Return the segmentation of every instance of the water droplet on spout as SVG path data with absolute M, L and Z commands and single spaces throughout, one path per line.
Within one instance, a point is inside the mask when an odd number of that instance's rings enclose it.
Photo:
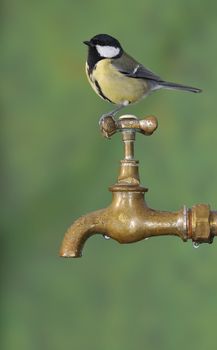
M 200 244 L 197 242 L 193 242 L 193 246 L 195 249 L 199 248 Z
M 107 240 L 111 239 L 110 238 L 109 236 L 105 235 L 102 236 Z

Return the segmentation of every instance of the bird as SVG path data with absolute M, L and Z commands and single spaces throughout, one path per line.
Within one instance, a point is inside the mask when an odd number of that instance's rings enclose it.
M 117 106 L 115 109 L 101 116 L 99 123 L 101 123 L 106 116 L 114 116 L 123 108 L 139 101 L 153 92 L 161 89 L 180 90 L 189 92 L 198 93 L 202 91 L 201 89 L 176 83 L 166 81 L 151 71 L 125 52 L 119 41 L 115 38 L 107 34 L 97 34 L 89 40 L 83 41 L 84 44 L 88 46 L 88 53 L 85 68 L 88 80 L 94 91 L 103 99 Z

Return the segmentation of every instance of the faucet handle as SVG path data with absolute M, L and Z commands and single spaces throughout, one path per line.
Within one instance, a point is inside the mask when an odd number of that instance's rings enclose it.
M 155 130 L 156 130 L 158 126 L 158 122 L 156 117 L 151 115 L 141 120 L 140 120 L 136 117 L 133 115 L 123 115 L 117 120 L 116 120 L 111 116 L 107 116 L 101 121 L 100 126 L 102 134 L 107 138 L 109 138 L 117 132 L 129 131 L 138 132 L 142 133 L 142 134 L 147 136 L 152 135 Z

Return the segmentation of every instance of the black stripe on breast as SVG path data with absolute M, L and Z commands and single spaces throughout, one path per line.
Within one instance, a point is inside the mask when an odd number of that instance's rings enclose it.
M 94 81 L 99 94 L 102 98 L 112 103 L 113 103 L 111 100 L 104 95 L 100 86 L 97 80 Z

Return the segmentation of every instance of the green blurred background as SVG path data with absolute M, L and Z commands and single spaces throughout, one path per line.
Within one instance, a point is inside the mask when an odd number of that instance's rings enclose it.
M 99 235 L 87 241 L 82 259 L 62 259 L 58 257 L 58 250 L 66 228 L 80 215 L 107 206 L 112 198 L 106 188 L 115 182 L 123 148 L 118 134 L 110 142 L 102 138 L 97 127 L 100 115 L 110 110 L 111 106 L 96 96 L 88 84 L 84 72 L 86 49 L 81 42 L 98 33 L 108 33 L 118 38 L 126 50 L 151 69 L 166 79 L 203 88 L 203 94 L 197 95 L 163 90 L 125 111 L 141 117 L 151 113 L 159 117 L 159 129 L 151 138 L 138 135 L 135 154 L 141 165 L 140 172 L 142 184 L 150 188 L 147 197 L 148 205 L 156 209 L 177 210 L 185 204 L 189 207 L 199 202 L 208 203 L 217 210 L 217 160 L 215 154 L 217 143 L 216 95 L 217 89 L 217 2 L 213 0 L 185 0 L 85 1 L 50 0 L 26 1 L 6 0 L 1 6 L 1 107 L 0 132 L 1 154 L 1 325 L 1 350 L 51 350 L 64 349 L 115 350 L 146 349 L 155 350 L 192 349 L 216 349 L 217 297 L 217 245 L 203 245 L 198 249 L 193 249 L 191 242 L 184 243 L 177 238 L 167 237 L 153 239 L 130 245 L 120 245 L 113 240 L 106 241 Z

